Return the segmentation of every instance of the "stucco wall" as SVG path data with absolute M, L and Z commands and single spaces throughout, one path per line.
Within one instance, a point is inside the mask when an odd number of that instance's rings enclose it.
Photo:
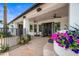
M 79 28 L 79 27 L 78 27 L 74 24 L 78 24 L 79 26 L 79 3 L 72 3 L 71 2 L 70 7 L 69 20 L 69 25 Z M 70 29 L 72 29 L 71 26 Z
M 68 24 L 69 20 L 68 22 L 68 17 L 64 17 L 62 18 L 58 18 L 52 19 L 48 19 L 44 21 L 39 22 L 38 24 L 46 23 L 53 22 L 62 22 L 60 23 L 61 25 L 61 29 L 62 31 L 65 27 L 65 23 L 67 26 L 69 23 Z
M 65 24 L 68 25 L 69 25 L 69 21 L 68 17 L 63 17 L 61 18 L 49 19 L 40 21 L 40 22 L 35 23 L 36 24 L 41 25 L 39 24 L 45 23 L 56 22 L 60 22 L 60 30 L 64 30 L 66 28 Z M 34 30 L 31 32 L 29 33 L 32 34 L 37 34 L 33 32 Z M 33 25 L 34 23 L 33 22 L 31 22 L 29 23 Z M 39 34 L 41 32 L 38 31 L 37 33 Z M 39 27 L 36 29 L 39 30 Z

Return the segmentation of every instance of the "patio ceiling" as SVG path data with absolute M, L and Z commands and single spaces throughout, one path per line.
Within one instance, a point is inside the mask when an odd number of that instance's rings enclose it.
M 41 15 L 34 17 L 30 18 L 31 21 L 40 21 L 49 19 L 53 19 L 54 14 L 58 14 L 56 15 L 59 16 L 63 17 L 68 16 L 69 12 L 69 5 L 66 5 L 62 7 L 55 10 L 50 11 Z

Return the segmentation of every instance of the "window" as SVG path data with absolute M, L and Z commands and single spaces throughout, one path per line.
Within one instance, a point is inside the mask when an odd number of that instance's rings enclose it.
M 42 25 L 39 25 L 39 32 L 43 31 L 42 30 Z
M 30 32 L 32 32 L 33 28 L 32 24 L 31 26 L 30 24 Z
M 35 23 L 34 28 L 34 32 L 37 32 L 37 25 Z
M 59 31 L 60 29 L 60 22 L 53 22 L 53 33 Z
M 13 29 L 14 29 L 13 25 L 11 25 L 11 30 L 13 34 Z

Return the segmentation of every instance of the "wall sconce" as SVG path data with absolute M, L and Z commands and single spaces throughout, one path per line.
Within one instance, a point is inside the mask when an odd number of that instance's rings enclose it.
M 23 18 L 26 18 L 26 16 L 23 16 Z
M 39 8 L 37 8 L 37 12 L 41 11 L 42 10 L 39 6 Z

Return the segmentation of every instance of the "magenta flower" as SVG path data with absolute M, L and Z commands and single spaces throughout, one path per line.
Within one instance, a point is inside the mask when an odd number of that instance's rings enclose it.
M 68 35 L 67 33 L 63 33 L 66 38 Z
M 64 37 L 66 37 L 67 40 L 70 38 L 68 34 L 67 33 L 63 33 Z
M 52 33 L 51 39 L 53 40 L 58 39 L 58 37 L 56 33 L 54 33 L 53 35 Z
M 79 39 L 76 40 L 77 44 L 79 44 Z

